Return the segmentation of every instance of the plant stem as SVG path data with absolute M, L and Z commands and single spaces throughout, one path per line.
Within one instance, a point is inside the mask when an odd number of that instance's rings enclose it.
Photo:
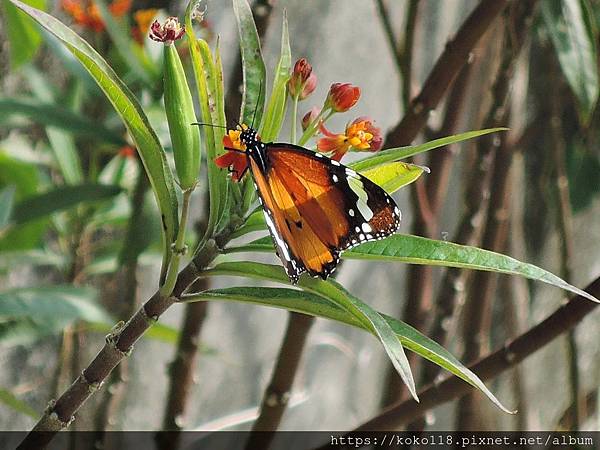
M 290 397 L 292 387 L 303 352 L 308 334 L 315 321 L 315 317 L 292 312 L 288 316 L 288 324 L 272 376 L 263 397 L 259 416 L 253 425 L 250 437 L 246 444 L 246 450 L 258 449 L 268 449 L 274 436 L 272 432 L 276 431 L 280 423 Z
M 291 129 L 290 142 L 295 144 L 296 142 L 297 120 L 297 113 L 299 97 L 299 94 L 294 96 L 293 101 L 292 107 L 291 124 Z
M 309 125 L 301 137 L 298 143 L 299 146 L 304 146 L 309 139 L 315 135 L 321 122 L 327 121 L 335 112 L 329 108 L 322 108 L 318 115 L 315 118 Z
M 183 193 L 181 214 L 178 234 L 172 249 L 173 254 L 172 256 L 170 265 L 166 275 L 165 282 L 159 291 L 161 295 L 168 296 L 172 292 L 176 282 L 181 257 L 185 252 L 186 248 L 185 243 L 185 235 L 188 217 L 188 212 L 191 195 L 193 191 L 193 188 L 184 191 Z
M 476 373 L 484 381 L 497 377 L 506 370 L 516 365 L 551 342 L 560 335 L 572 329 L 597 307 L 598 303 L 592 302 L 580 296 L 575 296 L 569 301 L 540 323 L 515 339 L 507 343 L 500 349 L 469 366 L 469 369 Z M 471 392 L 473 388 L 462 380 L 453 376 L 448 376 L 443 381 L 429 385 L 419 392 L 420 403 L 416 403 L 411 399 L 399 402 L 387 409 L 383 413 L 364 423 L 352 431 L 387 431 L 396 429 L 421 417 L 433 408 Z M 585 290 L 595 296 L 600 295 L 600 278 L 596 278 Z

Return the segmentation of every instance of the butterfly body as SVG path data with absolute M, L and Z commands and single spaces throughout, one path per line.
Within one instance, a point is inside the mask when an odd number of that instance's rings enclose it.
M 382 188 L 346 166 L 323 155 L 293 144 L 281 143 L 263 143 L 254 129 L 245 127 L 240 134 L 240 140 L 246 148 L 247 167 L 250 171 L 261 202 L 267 224 L 278 254 L 291 281 L 295 284 L 303 272 L 326 279 L 336 268 L 341 252 L 365 242 L 381 239 L 396 232 L 400 224 L 401 213 L 394 201 Z

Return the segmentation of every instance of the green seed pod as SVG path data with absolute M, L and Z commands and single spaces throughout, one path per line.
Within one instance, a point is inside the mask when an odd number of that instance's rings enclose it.
M 191 125 L 196 119 L 192 98 L 183 67 L 174 43 L 166 43 L 164 47 L 164 101 L 174 155 L 176 170 L 182 189 L 187 190 L 194 185 L 199 175 L 200 165 L 200 139 L 198 127 Z

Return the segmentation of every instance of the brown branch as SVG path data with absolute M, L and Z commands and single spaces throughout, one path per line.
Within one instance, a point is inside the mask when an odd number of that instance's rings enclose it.
M 469 58 L 470 53 L 484 33 L 503 10 L 510 0 L 482 0 L 462 25 L 454 38 L 447 43 L 444 51 L 437 61 L 424 84 L 419 94 L 412 100 L 408 109 L 400 123 L 387 134 L 384 147 L 393 147 L 410 144 L 425 125 L 431 111 L 436 108 L 453 81 Z
M 402 98 L 405 111 L 408 106 L 412 98 L 412 85 L 413 81 L 412 70 L 412 66 L 414 51 L 414 46 L 416 31 L 416 25 L 418 21 L 420 8 L 420 0 L 409 0 L 409 5 L 407 15 L 404 38 L 402 48 L 398 50 L 400 59 L 400 66 L 402 77 Z
M 130 198 L 131 213 L 119 259 L 123 268 L 123 294 L 118 302 L 119 318 L 125 319 L 133 314 L 138 306 L 137 292 L 138 286 L 137 274 L 139 254 L 138 249 L 131 251 L 140 229 L 140 223 L 143 219 L 144 197 L 149 186 L 149 181 L 141 161 L 137 159 L 139 171 L 131 200 Z M 101 442 L 104 438 L 102 435 L 110 426 L 125 394 L 128 374 L 128 368 L 127 361 L 123 361 L 110 375 L 103 400 L 98 409 L 96 420 L 96 429 L 99 434 L 97 440 Z
M 402 71 L 402 59 L 398 48 L 397 41 L 395 36 L 390 18 L 389 12 L 386 5 L 384 0 L 376 0 L 377 11 L 389 46 L 391 51 L 394 58 L 395 63 L 397 67 L 400 72 Z M 403 72 L 401 75 L 404 76 Z
M 573 241 L 572 211 L 569 190 L 569 182 L 566 167 L 566 146 L 563 134 L 561 96 L 557 94 L 564 90 L 559 77 L 555 75 L 551 77 L 557 93 L 551 97 L 551 108 L 550 129 L 552 138 L 550 144 L 553 157 L 556 175 L 556 186 L 559 207 L 557 213 L 558 230 L 560 238 L 560 276 L 569 283 L 572 281 Z M 569 372 L 569 387 L 573 406 L 572 413 L 572 430 L 580 430 L 581 405 L 579 401 L 580 395 L 580 378 L 578 362 L 578 348 L 575 333 L 570 331 L 567 336 L 567 361 Z M 553 59 L 554 73 L 559 73 L 559 68 L 552 51 L 549 57 Z
M 532 16 L 537 0 L 529 0 L 516 3 L 509 11 L 510 16 L 507 20 L 506 43 L 503 51 L 499 77 L 494 90 L 494 104 L 486 121 L 486 126 L 497 126 L 508 123 L 508 109 L 507 105 L 514 67 L 530 28 Z M 486 350 L 490 326 L 492 306 L 498 275 L 494 273 L 479 272 L 474 273 L 465 305 L 462 336 L 465 347 L 464 358 L 467 361 L 475 360 Z M 512 164 L 513 148 L 508 146 L 506 140 L 506 132 L 499 136 L 499 147 L 496 154 L 491 183 L 491 189 L 486 222 L 482 240 L 482 247 L 494 251 L 502 251 L 505 246 L 508 228 L 508 212 L 510 193 L 510 169 Z M 459 403 L 456 429 L 460 430 L 483 429 L 479 420 L 478 407 L 479 397 L 465 396 Z
M 504 347 L 472 364 L 468 367 L 484 381 L 494 378 L 516 365 L 532 354 L 541 349 L 560 335 L 572 329 L 599 305 L 580 296 L 576 296 L 558 309 L 546 319 L 522 335 L 506 344 Z M 449 376 L 439 383 L 431 384 L 418 393 L 420 402 L 418 403 L 411 399 L 395 404 L 379 415 L 358 427 L 354 431 L 383 431 L 394 430 L 425 415 L 428 411 L 435 407 L 460 397 L 473 391 L 473 387 L 457 377 Z M 600 276 L 584 290 L 597 298 L 600 294 Z
M 173 293 L 169 296 L 162 296 L 157 292 L 131 317 L 127 323 L 119 323 L 106 338 L 106 343 L 89 365 L 65 392 L 55 401 L 51 401 L 45 413 L 20 445 L 18 449 L 37 449 L 44 448 L 52 439 L 56 433 L 68 427 L 79 409 L 103 384 L 111 372 L 133 349 L 133 345 L 195 280 L 199 275 L 199 271 L 207 266 L 217 255 L 217 246 L 213 240 L 209 240 L 191 262 L 179 273 Z
M 305 345 L 306 339 L 311 328 L 315 321 L 315 317 L 293 312 L 289 314 L 288 324 L 272 376 L 263 397 L 259 415 L 252 428 L 252 432 L 246 444 L 246 450 L 259 449 L 268 449 L 274 436 L 273 432 L 277 430 L 287 406 L 288 401 L 291 395 L 291 390 Z
M 439 217 L 448 186 L 453 159 L 456 149 L 454 145 L 439 150 L 429 158 L 432 175 L 427 177 L 426 182 L 418 181 L 422 187 L 431 212 L 431 220 L 427 223 L 422 214 L 416 213 L 411 233 L 436 238 L 439 231 Z M 421 331 L 428 328 L 427 320 L 432 306 L 433 272 L 431 266 L 411 265 L 408 269 L 408 293 L 406 305 L 402 316 L 405 321 Z M 459 76 L 452 87 L 447 104 L 443 123 L 436 137 L 448 136 L 455 133 L 465 105 L 465 96 L 473 65 L 469 62 L 463 68 Z M 386 379 L 386 390 L 383 397 L 383 407 L 393 403 L 407 395 L 407 390 L 399 378 L 395 369 L 389 364 Z M 415 368 L 418 362 L 415 354 L 408 354 L 411 367 Z
M 198 355 L 199 339 L 201 329 L 207 314 L 207 302 L 199 302 L 186 305 L 184 322 L 181 330 L 175 358 L 170 367 L 170 380 L 164 419 L 163 420 L 163 430 L 178 431 L 183 428 L 182 418 L 184 417 L 188 399 L 193 382 L 194 372 Z M 179 445 L 180 433 L 159 434 L 159 448 L 170 449 L 177 449 Z M 202 291 L 208 288 L 208 279 L 200 279 L 195 284 L 194 290 Z

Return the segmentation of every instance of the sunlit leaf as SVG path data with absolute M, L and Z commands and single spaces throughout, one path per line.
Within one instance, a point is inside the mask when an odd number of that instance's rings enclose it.
M 380 165 L 373 168 L 362 171 L 361 174 L 383 188 L 386 192 L 391 193 L 415 181 L 425 172 L 430 172 L 426 167 L 400 162 L 393 162 Z
M 506 128 L 493 128 L 467 132 L 438 139 L 419 145 L 402 147 L 383 150 L 378 152 L 372 156 L 350 163 L 349 166 L 355 170 L 361 172 L 367 169 L 389 162 L 403 159 L 425 152 L 452 144 L 495 132 L 508 130 Z

